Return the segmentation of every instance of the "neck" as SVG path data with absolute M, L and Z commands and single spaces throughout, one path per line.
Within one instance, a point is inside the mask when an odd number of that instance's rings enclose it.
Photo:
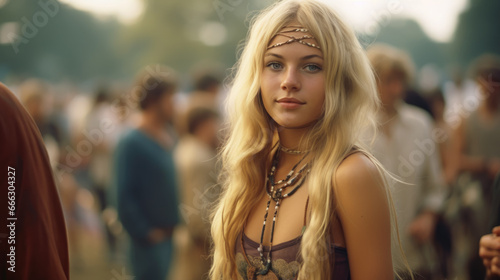
M 152 134 L 155 134 L 160 133 L 165 130 L 165 121 L 160 118 L 157 113 L 151 110 L 147 110 L 149 111 L 143 111 L 142 113 L 141 120 L 139 126 L 139 128 L 144 130 Z
M 395 105 L 383 105 L 382 108 L 382 110 L 384 114 L 387 118 L 391 118 L 395 116 L 397 114 L 397 110 Z
M 302 147 L 299 147 L 300 141 L 309 131 L 311 127 L 297 128 L 293 129 L 289 128 L 279 127 L 278 132 L 281 146 L 293 150 L 306 150 Z M 303 163 L 310 161 L 311 157 L 303 153 L 294 154 L 281 151 L 279 163 L 277 168 L 281 170 L 286 170 L 287 174 L 291 168 L 301 159 L 305 156 L 306 157 L 303 161 Z
M 302 128 L 291 128 L 279 127 L 278 129 L 278 133 L 281 145 L 289 149 L 299 149 L 300 140 L 309 132 L 310 128 L 310 126 Z
M 214 142 L 212 141 L 213 139 L 207 135 L 206 135 L 202 133 L 196 133 L 192 135 L 198 141 L 208 147 L 210 147 L 210 149 L 214 149 L 215 147 Z

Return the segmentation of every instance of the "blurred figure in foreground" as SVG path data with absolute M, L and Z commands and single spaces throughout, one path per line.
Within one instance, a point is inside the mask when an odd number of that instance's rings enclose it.
M 206 279 L 211 265 L 209 258 L 210 252 L 210 226 L 208 214 L 212 205 L 218 197 L 220 192 L 217 185 L 218 172 L 216 150 L 218 146 L 219 116 L 216 112 L 208 108 L 199 107 L 189 110 L 187 117 L 187 134 L 180 141 L 175 151 L 175 159 L 180 175 L 182 202 L 181 211 L 186 227 L 179 228 L 176 237 L 179 248 L 178 275 L 174 279 L 195 280 Z
M 165 280 L 168 273 L 173 256 L 172 232 L 179 221 L 176 174 L 172 152 L 174 141 L 167 131 L 167 126 L 173 115 L 173 96 L 177 88 L 177 80 L 172 70 L 162 67 L 150 68 L 139 75 L 138 81 L 132 93 L 139 102 L 142 120 L 137 128 L 130 131 L 119 141 L 114 157 L 114 180 L 117 191 L 117 207 L 119 217 L 125 229 L 130 236 L 130 260 L 132 267 L 132 274 L 139 280 Z
M 5 187 L 4 192 L 0 197 L 0 205 L 5 208 L 1 212 L 1 218 L 7 224 L 0 232 L 0 278 L 25 280 L 36 279 L 45 279 L 64 280 L 69 279 L 69 269 L 68 246 L 64 219 L 61 205 L 56 187 L 47 152 L 43 144 L 42 138 L 34 121 L 16 98 L 4 85 L 0 83 L 0 135 L 2 142 L 0 149 L 0 160 L 2 171 L 0 177 Z
M 410 58 L 403 52 L 387 45 L 376 45 L 367 50 L 367 55 L 376 73 L 378 90 L 382 105 L 379 115 L 381 126 L 373 147 L 373 153 L 385 168 L 405 183 L 392 181 L 391 190 L 396 210 L 402 245 L 411 267 L 417 275 L 421 275 L 425 279 L 434 279 L 435 272 L 436 256 L 431 244 L 435 228 L 444 199 L 443 184 L 438 148 L 436 143 L 442 141 L 434 136 L 431 118 L 426 112 L 416 107 L 404 103 L 402 99 L 406 88 L 411 80 L 412 74 L 412 64 Z
M 479 255 L 482 259 L 484 265 L 486 269 L 486 280 L 496 280 L 500 279 L 500 172 L 497 176 L 495 183 L 493 187 L 493 196 L 492 211 L 490 211 L 491 218 L 490 227 L 493 228 L 491 233 L 482 236 L 479 243 L 480 246 L 479 251 Z

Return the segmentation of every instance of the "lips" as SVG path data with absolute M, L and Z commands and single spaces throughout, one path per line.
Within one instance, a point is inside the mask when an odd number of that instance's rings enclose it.
M 304 102 L 303 102 L 297 99 L 293 98 L 282 98 L 277 100 L 278 103 L 292 103 L 299 104 L 301 105 L 306 103 Z
M 294 109 L 299 107 L 304 104 L 306 103 L 294 98 L 285 98 L 287 97 L 279 99 L 276 102 L 285 108 L 290 109 Z

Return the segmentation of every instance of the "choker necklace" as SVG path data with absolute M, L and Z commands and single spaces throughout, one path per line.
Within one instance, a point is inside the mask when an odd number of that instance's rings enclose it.
M 279 145 L 279 149 L 284 152 L 290 154 L 303 154 L 309 152 L 307 151 L 303 151 L 291 149 L 289 149 L 285 147 L 280 144 Z
M 276 279 L 271 275 L 275 275 L 271 268 L 271 256 L 274 233 L 277 216 L 280 204 L 282 200 L 294 194 L 304 183 L 308 174 L 310 173 L 309 163 L 304 164 L 296 174 L 295 170 L 308 154 L 306 153 L 292 168 L 285 178 L 276 182 L 275 179 L 275 173 L 278 163 L 281 149 L 277 149 L 273 159 L 272 167 L 266 179 L 265 185 L 268 198 L 266 206 L 266 212 L 264 216 L 264 220 L 258 250 L 260 256 L 263 269 L 256 271 L 256 268 L 249 265 L 247 269 L 247 275 L 253 276 L 257 276 L 257 279 L 260 279 L 259 275 L 267 279 Z M 269 214 L 269 208 L 272 199 L 276 202 L 272 223 L 269 251 L 266 258 L 263 251 L 263 241 L 267 218 Z M 284 194 L 284 190 L 290 186 L 295 186 L 292 190 Z M 280 188 L 276 186 L 281 185 Z

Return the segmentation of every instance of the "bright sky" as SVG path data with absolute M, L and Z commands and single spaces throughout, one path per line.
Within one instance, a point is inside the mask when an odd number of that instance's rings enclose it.
M 143 2 L 140 0 L 108 0 L 104 1 L 100 0 L 59 0 L 81 10 L 89 11 L 99 16 L 114 16 L 118 18 L 121 22 L 126 23 L 131 23 L 138 18 L 141 14 L 143 10 Z
M 420 24 L 426 34 L 433 39 L 440 42 L 445 42 L 450 40 L 457 24 L 460 13 L 467 8 L 468 0 L 321 0 L 337 8 L 346 20 L 350 21 L 359 31 L 371 32 L 375 31 L 392 20 L 398 17 L 407 17 L 412 18 Z
M 409 17 L 415 19 L 422 27 L 427 34 L 433 39 L 440 42 L 445 42 L 450 40 L 453 34 L 459 15 L 467 6 L 469 0 L 321 0 L 337 8 L 345 18 L 353 24 L 358 30 L 368 32 L 377 32 L 377 28 L 381 27 L 397 17 Z M 122 22 L 127 23 L 133 22 L 142 13 L 143 7 L 141 0 L 60 0 L 77 8 L 89 11 L 102 16 L 117 16 Z

